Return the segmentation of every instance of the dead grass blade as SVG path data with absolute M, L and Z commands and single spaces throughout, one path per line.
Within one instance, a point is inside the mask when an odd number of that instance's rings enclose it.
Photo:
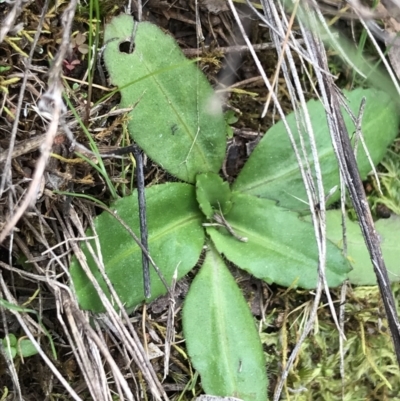
M 54 60 L 53 65 L 49 73 L 49 86 L 47 91 L 43 96 L 39 103 L 39 107 L 43 113 L 48 113 L 51 117 L 51 121 L 49 124 L 45 139 L 41 145 L 41 156 L 38 161 L 36 167 L 29 189 L 19 206 L 5 226 L 0 234 L 0 242 L 1 244 L 14 227 L 30 204 L 34 202 L 39 189 L 39 184 L 49 157 L 51 149 L 62 115 L 65 111 L 65 107 L 62 98 L 62 88 L 61 84 L 62 68 L 62 63 L 68 50 L 73 19 L 77 3 L 77 0 L 72 0 L 64 12 L 63 19 L 64 28 L 61 44 Z M 10 147 L 11 151 L 7 159 L 5 169 L 6 174 L 3 177 L 0 188 L 0 197 L 3 191 L 9 169 L 20 114 L 22 107 L 23 94 L 26 86 L 22 86 L 13 130 L 14 134 L 10 141 Z M 42 22 L 48 7 L 49 1 L 47 0 L 41 16 Z M 31 59 L 35 50 L 33 45 L 30 54 Z M 41 26 L 37 32 L 41 32 Z M 30 62 L 27 67 L 29 68 Z
M 319 252 L 318 270 L 320 274 L 320 279 L 315 294 L 315 299 L 306 324 L 301 335 L 286 364 L 284 363 L 281 377 L 275 390 L 274 401 L 278 400 L 291 367 L 300 350 L 301 345 L 313 327 L 321 295 L 324 290 L 329 302 L 330 309 L 338 330 L 341 334 L 341 340 L 345 339 L 342 329 L 338 321 L 325 276 L 326 245 L 325 198 L 321 172 L 312 128 L 308 114 L 301 84 L 291 50 L 299 47 L 291 33 L 292 18 L 289 22 L 285 16 L 283 2 L 271 2 L 262 0 L 264 15 L 257 14 L 270 27 L 272 39 L 275 46 L 280 60 L 275 76 L 279 73 L 278 68 L 283 75 L 291 98 L 293 109 L 297 116 L 299 136 L 301 148 L 297 150 L 292 132 L 286 127 L 295 154 L 297 159 L 307 193 Z M 317 94 L 323 103 L 326 109 L 334 147 L 337 152 L 342 143 L 344 137 L 348 138 L 343 124 L 337 125 L 342 120 L 337 94 L 331 74 L 325 72 L 329 71 L 326 59 L 325 49 L 318 30 L 310 28 L 314 15 L 314 11 L 319 12 L 319 5 L 312 1 L 314 9 L 309 8 L 307 4 L 303 5 L 306 11 L 304 15 L 309 17 L 307 29 L 300 20 L 301 33 L 307 47 L 296 54 L 302 59 L 304 53 L 312 62 L 312 66 L 317 77 L 320 89 Z M 365 198 L 362 205 L 358 202 L 360 220 L 366 221 L 364 230 L 367 245 L 371 252 L 373 263 L 382 283 L 383 287 L 390 288 L 382 261 L 379 249 L 379 241 L 374 238 L 372 220 Z M 260 73 L 269 91 L 269 96 L 274 100 L 274 106 L 284 122 L 284 114 L 275 95 L 275 84 L 269 82 L 243 29 L 240 30 L 258 67 Z M 382 292 L 388 317 L 393 316 L 391 326 L 396 348 L 400 344 L 400 337 L 398 333 L 398 321 L 390 291 Z M 348 189 L 355 177 L 348 173 L 348 164 L 344 157 L 344 149 L 339 160 L 340 167 Z M 310 164 L 306 154 L 304 144 L 306 140 L 311 146 L 315 171 L 310 171 Z M 240 28 L 241 23 L 232 0 L 228 0 L 232 12 Z M 356 188 L 351 196 L 354 200 L 360 196 Z M 361 182 L 358 178 L 359 186 L 358 191 L 362 190 Z M 263 114 L 264 116 L 268 107 L 268 101 Z M 352 174 L 357 172 L 356 166 Z M 295 9 L 299 2 L 295 2 Z M 249 7 L 253 5 L 248 1 Z M 303 138 L 303 133 L 308 136 Z M 312 180 L 313 175 L 317 180 Z
M 23 314 L 16 310 L 10 308 L 10 312 L 17 318 L 18 322 L 24 331 L 26 335 L 34 346 L 42 358 L 53 373 L 60 381 L 64 387 L 69 393 L 74 400 L 79 401 L 83 401 L 78 395 L 72 388 L 68 382 L 59 371 L 46 354 L 43 350 L 41 346 L 36 339 L 32 331 L 30 324 L 38 326 L 30 317 L 25 314 Z M 0 282 L 1 292 L 4 294 L 7 301 L 15 305 L 17 305 L 16 301 L 12 295 L 3 279 L 1 272 L 0 275 Z M 23 400 L 22 396 L 19 389 L 19 401 Z M 18 381 L 16 384 L 18 385 Z
M 123 304 L 120 300 L 108 278 L 104 272 L 104 267 L 98 255 L 89 242 L 87 242 L 88 249 L 92 256 L 96 261 L 115 303 L 116 303 L 121 315 L 118 315 L 114 307 L 103 291 L 94 277 L 88 266 L 82 251 L 76 244 L 72 243 L 75 255 L 97 292 L 106 310 L 106 314 L 103 318 L 103 326 L 108 328 L 118 339 L 125 347 L 130 358 L 132 359 L 142 372 L 154 397 L 158 400 L 162 399 L 167 400 L 168 398 L 158 378 L 135 329 L 131 323 Z M 71 209 L 71 219 L 81 236 L 85 237 L 84 230 L 81 224 L 80 219 L 75 216 L 75 212 Z M 97 251 L 101 252 L 101 247 L 95 237 Z M 93 331 L 87 331 L 88 335 L 93 335 Z M 92 225 L 93 232 L 96 233 L 94 226 Z M 126 363 L 129 367 L 130 360 Z
M 373 219 L 370 211 L 361 179 L 359 174 L 355 157 L 349 138 L 340 107 L 345 101 L 340 94 L 331 78 L 321 75 L 317 75 L 327 113 L 328 123 L 330 127 L 330 132 L 341 173 L 344 178 L 351 200 L 357 215 L 360 226 L 376 275 L 386 313 L 398 363 L 400 366 L 400 325 L 386 267 L 382 255 L 380 244 L 380 240 L 375 229 Z M 327 67 L 327 60 L 325 49 L 314 35 L 311 39 L 317 62 L 322 66 Z M 317 8 L 318 4 L 314 2 L 313 6 Z M 317 26 L 311 20 L 311 26 Z M 312 12 L 307 14 L 312 17 Z
M 16 0 L 11 10 L 2 21 L 1 23 L 0 34 L 0 44 L 4 39 L 9 31 L 14 28 L 14 23 L 17 18 L 21 13 L 22 12 L 22 8 L 23 0 Z

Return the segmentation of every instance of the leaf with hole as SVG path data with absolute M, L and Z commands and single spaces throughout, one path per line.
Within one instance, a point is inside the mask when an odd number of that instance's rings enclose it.
M 291 210 L 308 211 L 307 205 L 300 201 L 307 201 L 306 193 L 293 150 L 282 122 L 278 122 L 268 130 L 246 163 L 232 187 L 233 190 L 278 201 L 279 205 Z M 366 104 L 362 122 L 362 131 L 374 165 L 378 163 L 383 157 L 389 144 L 394 140 L 398 133 L 399 115 L 396 109 L 396 104 L 386 93 L 372 89 L 357 89 L 351 92 L 345 92 L 351 109 L 357 117 L 362 97 L 366 97 Z M 323 178 L 325 193 L 329 192 L 332 188 L 339 184 L 339 172 L 330 137 L 324 108 L 320 101 L 310 100 L 307 105 L 315 135 Z M 362 179 L 365 179 L 371 168 L 361 144 L 359 144 L 357 155 L 358 166 Z M 295 114 L 291 113 L 287 118 L 288 123 L 295 137 L 297 144 L 299 144 Z M 354 136 L 355 126 L 345 111 L 344 116 L 349 135 Z M 306 142 L 306 147 L 311 166 L 313 166 L 310 147 Z M 338 190 L 328 203 L 336 201 L 340 195 Z
M 265 366 L 265 360 L 260 340 L 256 329 L 255 322 L 245 300 L 227 267 L 214 247 L 210 245 L 203 265 L 194 280 L 185 301 L 183 311 L 183 324 L 187 347 L 192 363 L 201 376 L 202 385 L 206 393 L 222 396 L 234 396 L 246 401 L 265 401 L 267 397 L 267 387 L 268 383 Z
M 172 37 L 167 35 L 154 25 L 147 22 L 138 23 L 134 41 L 134 50 L 131 54 L 121 51 L 121 44 L 126 44 L 128 48 L 134 27 L 133 17 L 126 15 L 120 15 L 112 20 L 106 27 L 104 60 L 110 75 L 112 83 L 118 86 L 121 92 L 121 107 L 135 106 L 130 114 L 129 131 L 132 137 L 151 159 L 160 164 L 165 170 L 184 181 L 194 183 L 196 174 L 203 172 L 218 172 L 222 165 L 226 150 L 225 135 L 226 124 L 219 102 L 206 78 L 192 61 L 187 60 Z
M 296 214 L 279 207 L 273 201 L 239 193 L 232 193 L 232 208 L 226 219 L 228 223 L 236 234 L 248 238 L 247 242 L 238 241 L 226 228 L 207 227 L 207 231 L 218 251 L 233 263 L 257 277 L 271 283 L 276 283 L 288 287 L 294 285 L 306 288 L 316 288 L 318 276 L 317 268 L 318 254 L 313 225 L 299 219 Z M 346 278 L 349 267 L 339 248 L 330 242 L 327 242 L 327 254 L 326 275 L 329 286 L 334 287 L 340 285 Z
M 205 235 L 201 223 L 203 216 L 197 205 L 194 187 L 188 184 L 180 183 L 167 183 L 154 186 L 146 190 L 147 214 L 149 238 L 149 252 L 153 259 L 160 267 L 167 284 L 171 283 L 172 277 L 176 267 L 178 270 L 178 280 L 194 267 L 200 255 L 204 242 Z M 95 223 L 96 234 L 99 238 L 101 256 L 108 277 L 122 301 L 128 308 L 135 306 L 144 301 L 141 250 L 134 240 L 115 218 L 108 213 L 104 213 L 96 218 Z M 101 312 L 104 308 L 94 288 L 77 260 L 73 259 L 70 271 L 81 308 Z M 136 190 L 132 195 L 116 201 L 112 207 L 118 214 L 120 218 L 126 222 L 136 235 L 139 236 L 139 224 L 137 196 Z M 105 293 L 109 295 L 106 285 L 97 266 L 86 245 L 82 246 L 90 268 Z M 152 296 L 148 302 L 167 291 L 151 266 L 151 292 Z M 95 241 L 91 240 L 92 247 L 96 250 Z M 89 231 L 86 236 L 92 236 L 93 232 Z

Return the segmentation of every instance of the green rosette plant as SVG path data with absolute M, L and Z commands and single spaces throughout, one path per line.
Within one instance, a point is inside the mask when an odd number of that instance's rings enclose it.
M 193 62 L 186 59 L 173 39 L 148 22 L 138 23 L 132 53 L 121 51 L 123 43 L 130 41 L 134 26 L 133 19 L 125 14 L 115 18 L 106 26 L 104 59 L 112 82 L 121 92 L 121 107 L 133 106 L 128 127 L 132 138 L 152 160 L 181 181 L 154 185 L 146 189 L 147 214 L 150 254 L 169 284 L 176 271 L 179 279 L 188 273 L 198 262 L 205 244 L 206 250 L 204 261 L 189 290 L 183 309 L 183 326 L 188 351 L 194 366 L 200 373 L 204 390 L 209 394 L 238 397 L 244 400 L 266 400 L 268 383 L 264 357 L 256 326 L 246 302 L 226 264 L 226 260 L 268 283 L 314 289 L 318 279 L 318 253 L 312 225 L 297 214 L 304 206 L 299 200 L 306 198 L 299 170 L 283 125 L 279 122 L 268 130 L 231 187 L 218 174 L 224 161 L 226 146 L 226 121 L 211 86 Z M 130 309 L 145 300 L 141 267 L 141 250 L 129 234 L 111 214 L 103 213 L 95 219 L 98 247 L 93 239 L 89 241 L 101 254 L 106 273 L 122 302 Z M 397 134 L 398 118 L 387 95 L 372 89 L 359 89 L 346 94 L 353 112 L 357 111 L 362 98 L 367 97 L 362 129 L 373 163 L 378 163 L 387 147 Z M 339 175 L 322 104 L 311 99 L 308 108 L 317 142 L 324 183 L 328 190 L 339 183 Z M 70 265 L 73 284 L 82 308 L 101 313 L 104 308 L 96 291 L 77 260 Z M 335 287 L 345 280 L 350 269 L 348 262 L 336 244 L 327 242 L 326 276 L 330 286 Z M 137 193 L 113 202 L 112 208 L 138 236 L 139 226 Z M 112 297 L 95 261 L 84 243 L 83 249 L 92 273 L 106 294 Z M 156 272 L 151 272 L 151 300 L 167 291 Z M 358 156 L 361 175 L 365 177 L 370 169 L 365 153 L 360 150 Z M 289 115 L 286 120 L 296 133 L 295 115 Z M 348 130 L 353 133 L 355 128 L 351 120 L 346 119 Z

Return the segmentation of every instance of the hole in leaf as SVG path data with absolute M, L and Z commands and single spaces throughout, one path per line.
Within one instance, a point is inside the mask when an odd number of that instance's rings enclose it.
M 123 41 L 125 42 L 120 43 L 119 48 L 120 52 L 124 53 L 129 54 L 133 53 L 135 48 L 135 44 L 134 46 L 133 44 L 132 51 L 130 51 L 131 42 L 129 41 Z

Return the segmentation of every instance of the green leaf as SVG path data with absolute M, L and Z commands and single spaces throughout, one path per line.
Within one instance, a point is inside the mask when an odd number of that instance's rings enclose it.
M 282 122 L 279 122 L 268 130 L 250 157 L 233 186 L 234 190 L 278 201 L 280 206 L 293 210 L 304 210 L 308 207 L 297 198 L 307 201 L 305 189 L 294 154 Z M 371 89 L 358 89 L 351 92 L 345 92 L 351 109 L 357 117 L 362 97 L 366 97 L 366 105 L 362 125 L 363 134 L 374 164 L 378 163 L 383 158 L 387 147 L 397 136 L 399 120 L 399 115 L 396 104 L 386 93 Z M 325 193 L 329 192 L 335 185 L 339 185 L 339 176 L 336 158 L 333 152 L 323 105 L 319 101 L 311 100 L 308 104 L 308 109 L 316 138 L 320 164 L 322 170 Z M 360 143 L 359 143 L 357 157 L 358 165 L 362 179 L 370 172 L 371 168 Z M 292 113 L 287 117 L 288 123 L 298 143 L 295 115 Z M 356 129 L 345 111 L 344 112 L 345 123 L 351 136 Z M 306 143 L 310 162 L 312 166 L 310 146 Z M 330 203 L 338 199 L 339 191 L 330 199 Z
M 236 116 L 234 111 L 232 110 L 227 110 L 224 114 L 224 118 L 227 124 L 233 124 L 237 122 L 238 120 L 238 118 Z
M 7 344 L 7 337 L 8 337 L 9 342 L 11 347 L 16 347 L 17 343 L 17 339 L 15 335 L 11 333 L 10 334 L 4 338 L 2 339 L 3 345 L 4 346 L 8 345 Z
M 17 351 L 18 349 L 18 355 L 19 355 L 25 358 L 28 357 L 35 355 L 39 352 L 37 350 L 35 347 L 31 341 L 32 340 L 26 339 L 21 339 L 23 340 L 19 341 Z
M 224 113 L 224 117 L 226 124 L 226 137 L 229 139 L 233 138 L 234 134 L 234 132 L 230 124 L 233 124 L 237 122 L 238 120 L 233 110 L 228 110 Z
M 232 128 L 228 125 L 226 127 L 226 136 L 228 139 L 232 139 L 234 135 L 234 132 Z
M 14 311 L 25 313 L 32 313 L 36 314 L 38 313 L 34 310 L 23 307 L 13 304 L 2 298 L 0 298 L 0 306 L 1 306 L 9 310 Z
M 358 285 L 377 285 L 376 276 L 358 223 L 348 220 L 346 221 L 347 243 L 347 255 L 353 269 L 348 275 L 351 283 Z M 382 252 L 388 272 L 390 280 L 394 282 L 400 281 L 400 267 L 399 263 L 400 257 L 399 234 L 400 230 L 400 217 L 393 215 L 391 218 L 378 220 L 375 224 L 376 229 L 380 237 Z M 343 247 L 342 236 L 342 223 L 340 210 L 327 211 L 327 235 L 330 240 L 342 248 Z
M 317 283 L 318 252 L 312 225 L 299 219 L 295 213 L 276 206 L 275 202 L 245 194 L 232 193 L 232 208 L 226 219 L 236 234 L 247 238 L 248 242 L 242 242 L 233 237 L 225 228 L 208 227 L 207 231 L 219 252 L 238 266 L 259 278 L 271 283 L 276 283 L 288 287 L 292 285 L 297 285 L 304 288 L 315 288 Z M 326 276 L 330 287 L 339 286 L 346 278 L 346 274 L 349 270 L 348 264 L 338 248 L 333 243 L 327 242 L 327 257 Z
M 218 174 L 212 173 L 197 174 L 196 181 L 196 197 L 199 204 L 200 208 L 208 219 L 211 219 L 215 212 L 222 212 L 224 215 L 228 213 L 231 207 L 230 197 L 231 199 L 231 192 L 228 183 L 222 180 L 222 179 Z
M 267 401 L 267 387 L 268 383 L 265 366 L 265 360 L 261 344 L 252 315 L 241 292 L 223 261 L 212 246 L 208 251 L 203 265 L 193 282 L 186 298 L 183 310 L 183 327 L 188 351 L 194 366 L 200 373 L 203 387 L 206 393 L 221 396 L 233 396 L 248 401 Z
M 2 73 L 10 70 L 11 68 L 12 67 L 6 66 L 1 66 L 0 64 L 0 73 Z
M 16 352 L 17 343 L 17 339 L 15 335 L 11 333 L 10 334 L 1 340 L 5 351 L 10 359 L 12 359 L 16 356 L 17 350 Z M 8 337 L 9 342 L 9 346 L 7 342 L 7 337 Z
M 169 183 L 146 188 L 147 215 L 149 238 L 149 247 L 150 255 L 162 271 L 167 283 L 170 283 L 176 267 L 178 270 L 178 279 L 184 276 L 196 263 L 200 255 L 204 242 L 204 231 L 201 225 L 203 216 L 197 206 L 194 186 L 182 183 Z M 144 300 L 142 270 L 142 257 L 140 248 L 127 232 L 114 217 L 107 213 L 103 213 L 96 219 L 95 224 L 101 247 L 102 256 L 107 274 L 121 300 L 125 303 L 127 308 L 135 306 Z M 96 292 L 77 260 L 73 259 L 70 271 L 81 308 L 99 312 L 104 309 Z M 139 224 L 137 196 L 136 190 L 132 195 L 119 200 L 113 204 L 112 208 L 132 229 L 139 237 Z M 151 265 L 151 292 L 152 296 L 149 301 L 166 292 L 165 288 Z M 107 295 L 109 293 L 93 259 L 87 249 L 85 244 L 82 248 L 86 256 L 90 268 Z M 86 235 L 90 236 L 94 234 L 89 230 Z M 92 246 L 96 249 L 93 239 Z
M 120 15 L 112 20 L 105 29 L 105 40 L 107 46 L 103 56 L 113 84 L 120 88 L 122 98 L 121 107 L 135 106 L 130 114 L 129 133 L 148 156 L 173 175 L 185 181 L 194 183 L 196 174 L 203 172 L 218 172 L 222 165 L 226 150 L 225 129 L 226 124 L 219 104 L 212 88 L 205 77 L 191 61 L 187 60 L 172 37 L 163 33 L 161 29 L 147 22 L 139 23 L 135 38 L 134 52 L 130 54 L 121 52 L 119 48 L 120 44 L 129 40 L 133 30 L 133 18 L 127 15 Z

